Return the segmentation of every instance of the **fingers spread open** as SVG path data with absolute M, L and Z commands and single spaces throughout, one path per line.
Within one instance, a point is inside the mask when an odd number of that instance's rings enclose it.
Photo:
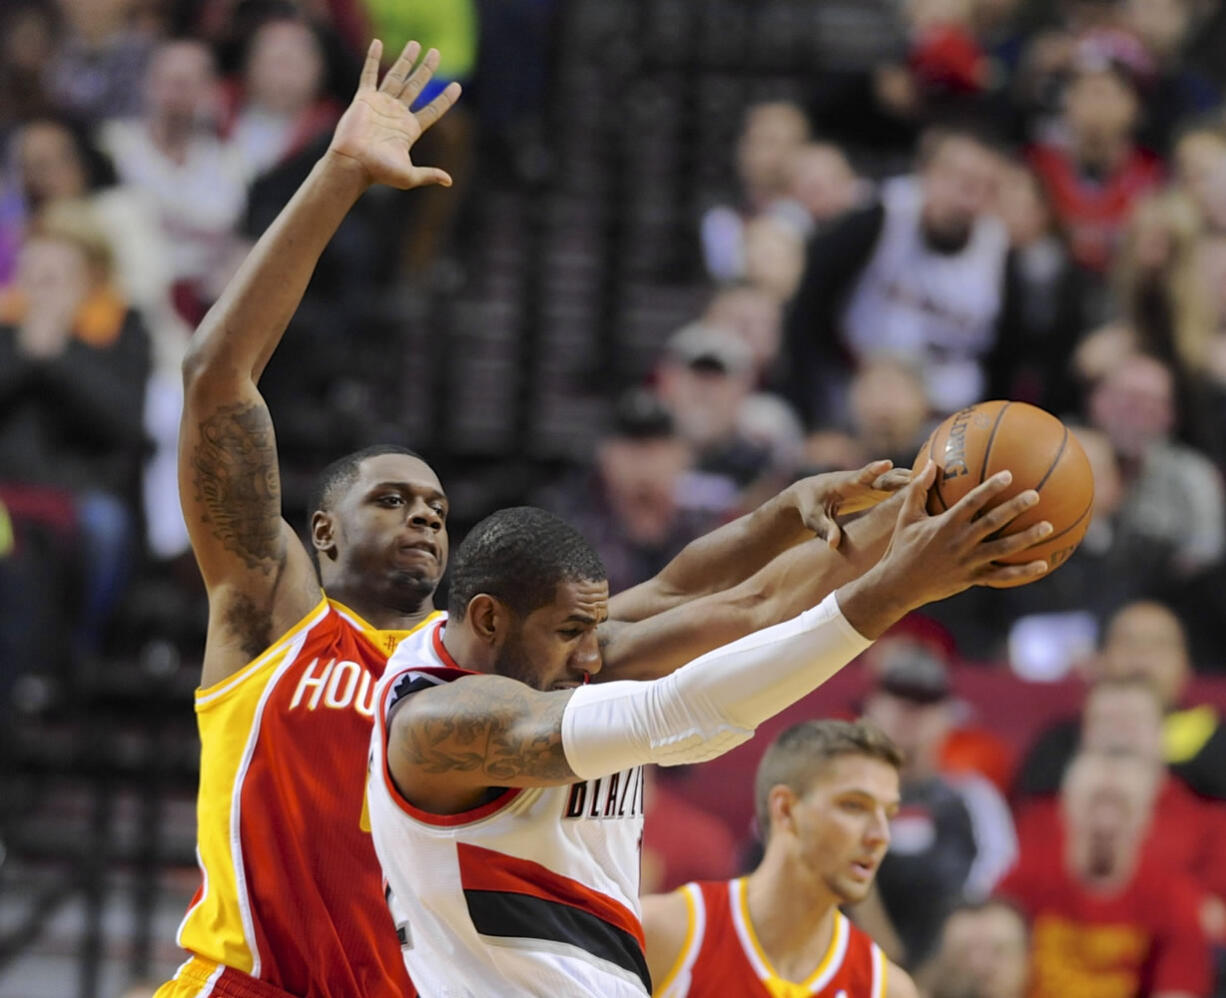
M 442 117 L 457 101 L 461 93 L 461 85 L 457 82 L 452 82 L 436 97 L 424 107 L 415 113 L 422 131 L 426 131 Z
M 414 40 L 407 42 L 399 57 L 384 77 L 379 89 L 390 96 L 399 97 L 403 89 L 421 50 L 420 43 Z
M 378 70 L 382 52 L 382 42 L 378 39 L 374 39 L 369 46 L 362 69 L 359 82 L 359 91 L 376 89 L 378 77 Z
M 1052 532 L 1052 525 L 1047 521 L 1042 521 L 1024 530 L 1006 537 L 980 543 L 976 548 L 976 555 L 985 561 L 997 560 L 1017 553 L 1045 540 Z
M 1022 565 L 992 566 L 987 567 L 976 577 L 976 584 L 991 586 L 1010 586 L 1035 579 L 1048 572 L 1048 562 L 1041 560 L 1037 560 Z
M 432 77 L 440 61 L 440 54 L 437 49 L 431 48 L 426 52 L 425 56 L 405 82 L 404 86 L 399 96 L 406 107 L 411 107 Z
M 974 535 L 976 540 L 988 537 L 1005 527 L 1018 516 L 1039 502 L 1038 492 L 1034 490 L 1027 490 L 988 511 L 974 521 Z
M 1008 486 L 1012 480 L 1012 473 L 1006 470 L 992 476 L 970 491 L 951 507 L 950 511 L 956 519 L 971 520 L 982 510 L 990 504 L 991 500 Z

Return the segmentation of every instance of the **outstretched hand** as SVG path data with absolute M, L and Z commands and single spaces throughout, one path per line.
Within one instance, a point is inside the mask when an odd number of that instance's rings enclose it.
M 1044 540 L 1053 531 L 1049 521 L 1042 521 L 1012 535 L 998 536 L 1001 530 L 1040 500 L 1037 492 L 1029 489 L 989 510 L 988 506 L 1013 480 L 1006 470 L 990 477 L 940 515 L 930 515 L 926 510 L 927 494 L 936 474 L 936 465 L 930 460 L 922 471 L 915 475 L 903 494 L 898 519 L 886 553 L 874 568 L 839 591 L 846 618 L 866 637 L 875 638 L 910 610 L 946 598 L 974 585 L 1010 585 L 1039 578 L 1048 570 L 1047 562 L 1038 559 L 1022 564 L 999 564 L 1000 559 L 1014 555 Z
M 934 517 L 926 512 L 927 493 L 936 475 L 936 466 L 930 461 L 916 478 L 904 499 L 895 532 L 885 558 L 895 555 L 902 576 L 910 569 L 917 573 L 911 583 L 924 603 L 939 600 L 974 585 L 1014 584 L 1042 576 L 1048 567 L 1045 561 L 1037 560 L 1021 564 L 1000 565 L 998 560 L 1016 554 L 1044 540 L 1053 531 L 1049 521 L 1041 521 L 1024 530 L 1004 537 L 997 535 L 1012 521 L 1039 501 L 1038 492 L 1029 489 L 991 509 L 986 508 L 1012 481 L 1011 473 L 1003 470 L 977 486 L 945 512 Z
M 854 471 L 824 473 L 805 478 L 791 486 L 796 507 L 805 525 L 832 548 L 838 548 L 842 534 L 837 517 L 861 512 L 880 503 L 908 484 L 912 477 L 909 469 L 894 469 L 890 460 L 878 460 Z
M 414 70 L 422 46 L 411 40 L 380 83 L 378 77 L 382 43 L 375 39 L 368 50 L 356 95 L 336 127 L 328 153 L 362 169 L 367 184 L 385 184 L 402 190 L 434 184 L 451 185 L 451 176 L 442 169 L 414 165 L 410 155 L 414 143 L 454 105 L 461 92 L 460 84 L 452 82 L 432 101 L 415 112 L 410 109 L 432 76 L 439 63 L 439 52 L 431 48 Z

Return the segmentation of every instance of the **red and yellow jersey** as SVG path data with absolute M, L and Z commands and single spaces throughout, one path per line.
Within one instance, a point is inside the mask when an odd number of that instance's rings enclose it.
M 880 947 L 836 909 L 831 945 L 811 975 L 802 982 L 787 981 L 775 972 L 758 940 L 749 915 L 745 877 L 729 881 L 691 883 L 680 888 L 687 902 L 688 927 L 682 951 L 663 981 L 657 984 L 653 994 L 659 998 L 722 998 L 729 995 L 750 998 L 884 998 L 888 963 Z
M 203 878 L 179 931 L 178 942 L 194 955 L 178 976 L 215 978 L 203 994 L 273 994 L 255 981 L 300 998 L 403 998 L 414 993 L 407 977 L 394 924 L 385 901 L 381 875 L 364 814 L 364 790 L 372 724 L 374 691 L 393 649 L 410 631 L 377 631 L 342 605 L 323 599 L 312 612 L 245 668 L 212 687 L 197 690 L 195 705 L 202 748 L 198 809 L 198 856 Z

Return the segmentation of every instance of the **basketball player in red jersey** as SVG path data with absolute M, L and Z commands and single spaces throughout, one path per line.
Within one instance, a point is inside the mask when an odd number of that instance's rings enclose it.
M 191 956 L 158 998 L 298 996 L 302 998 L 401 998 L 412 995 L 368 832 L 360 826 L 374 687 L 396 642 L 433 618 L 432 596 L 447 559 L 446 496 L 430 466 L 401 447 L 376 447 L 344 457 L 322 473 L 310 537 L 319 568 L 282 515 L 272 418 L 255 385 L 304 293 L 315 263 L 345 214 L 368 187 L 378 182 L 402 189 L 449 181 L 445 172 L 413 164 L 409 152 L 419 135 L 449 109 L 460 91 L 454 84 L 416 114 L 408 110 L 438 62 L 433 52 L 414 70 L 421 49 L 412 42 L 379 84 L 377 42 L 368 55 L 360 86 L 325 156 L 255 248 L 195 336 L 185 368 L 185 405 L 180 442 L 180 489 L 186 519 L 210 599 L 209 629 L 196 707 L 202 743 L 197 842 L 203 881 L 177 936 Z M 688 548 L 660 577 L 617 598 L 614 615 L 627 626 L 602 632 L 610 667 L 631 669 L 648 654 L 683 660 L 752 627 L 775 603 L 757 595 L 784 592 L 794 575 L 837 583 L 875 561 L 889 536 L 893 515 L 872 513 L 849 526 L 838 549 L 800 541 L 837 530 L 829 510 L 853 511 L 885 496 L 871 485 L 884 468 L 879 462 L 856 474 L 812 479 Z M 748 588 L 725 591 L 778 556 L 781 562 Z M 720 601 L 721 609 L 686 601 L 705 594 Z M 708 614 L 717 626 L 695 627 Z
M 763 861 L 749 876 L 725 882 L 690 883 L 669 894 L 645 897 L 641 905 L 647 957 L 658 998 L 820 998 L 912 998 L 917 992 L 908 974 L 889 962 L 874 941 L 844 916 L 838 907 L 864 899 L 890 840 L 889 823 L 899 807 L 900 752 L 884 734 L 867 723 L 824 720 L 803 722 L 782 733 L 764 754 L 754 782 L 758 823 L 767 839 Z

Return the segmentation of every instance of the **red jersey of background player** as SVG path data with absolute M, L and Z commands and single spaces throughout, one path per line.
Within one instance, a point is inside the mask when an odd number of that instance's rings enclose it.
M 684 947 L 667 977 L 656 985 L 654 993 L 658 998 L 775 998 L 880 998 L 885 994 L 887 961 L 879 947 L 839 911 L 834 912 L 834 929 L 830 945 L 815 971 L 803 982 L 785 981 L 772 968 L 756 936 L 747 907 L 745 877 L 729 881 L 690 883 L 680 889 L 685 895 L 690 919 Z

